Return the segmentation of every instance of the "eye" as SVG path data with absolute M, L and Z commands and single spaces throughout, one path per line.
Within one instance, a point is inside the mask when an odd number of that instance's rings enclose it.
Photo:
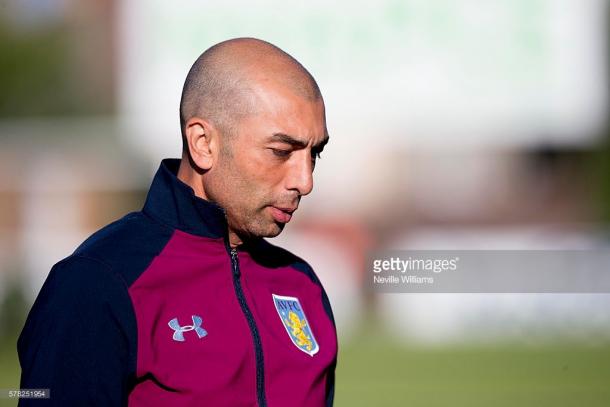
M 317 159 L 321 159 L 321 152 L 316 152 L 312 151 L 312 160 L 315 161 Z
M 292 151 L 293 150 L 276 149 L 272 148 L 271 150 L 275 156 L 282 158 L 287 158 L 290 154 Z

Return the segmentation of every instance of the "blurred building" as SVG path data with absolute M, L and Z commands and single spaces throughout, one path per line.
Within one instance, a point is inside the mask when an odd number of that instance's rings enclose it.
M 194 59 L 210 45 L 231 37 L 256 36 L 273 42 L 299 59 L 318 80 L 326 101 L 331 140 L 317 168 L 314 193 L 304 199 L 296 219 L 277 240 L 310 261 L 327 287 L 343 332 L 350 332 L 369 312 L 392 317 L 396 333 L 427 342 L 518 332 L 526 336 L 528 327 L 539 326 L 542 332 L 556 332 L 555 317 L 579 305 L 562 329 L 567 332 L 573 324 L 599 333 L 608 317 L 607 298 L 557 296 L 529 300 L 516 296 L 369 296 L 362 289 L 367 274 L 366 253 L 374 247 L 427 248 L 577 248 L 607 245 L 610 162 L 607 143 L 607 3 L 602 0 L 560 0 L 461 2 L 413 0 L 352 3 L 315 1 L 299 6 L 276 1 L 252 2 L 233 0 L 212 4 L 189 0 L 177 7 L 168 2 L 135 1 L 13 0 L 0 9 L 0 88 L 0 280 L 11 273 L 26 276 L 29 299 L 33 299 L 51 266 L 69 253 L 90 233 L 127 212 L 139 209 L 159 159 L 181 154 L 178 106 L 182 83 Z M 490 330 L 491 310 L 507 317 Z

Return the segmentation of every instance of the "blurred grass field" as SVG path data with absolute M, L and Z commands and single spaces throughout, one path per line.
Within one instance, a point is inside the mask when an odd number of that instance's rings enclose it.
M 20 369 L 16 351 L 16 339 L 12 340 L 5 339 L 7 340 L 0 341 L 0 389 L 15 389 L 19 387 L 19 379 Z M 0 407 L 13 407 L 17 405 L 17 401 L 0 397 Z
M 532 406 L 610 406 L 610 344 L 586 345 L 563 342 L 533 345 L 519 344 L 471 345 L 436 347 L 406 346 L 383 336 L 362 336 L 358 339 L 340 348 L 335 406 L 453 406 L 493 406 L 497 407 Z
M 341 344 L 337 374 L 335 406 L 517 406 L 585 406 L 590 407 L 610 405 L 610 344 L 590 346 L 564 343 L 540 346 L 506 344 L 490 346 L 472 346 L 428 347 L 404 346 L 383 335 L 360 335 L 349 343 Z M 14 345 L 9 341 L 0 347 L 0 388 L 16 388 L 19 381 L 19 368 Z M 16 406 L 16 400 L 0 399 L 0 407 Z

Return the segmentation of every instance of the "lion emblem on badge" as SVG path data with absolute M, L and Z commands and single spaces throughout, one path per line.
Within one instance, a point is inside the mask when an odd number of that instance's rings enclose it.
M 292 332 L 292 336 L 296 338 L 297 342 L 297 346 L 304 346 L 310 352 L 312 348 L 312 343 L 308 335 L 305 333 L 304 328 L 307 327 L 307 322 L 300 319 L 298 315 L 294 312 L 290 311 L 289 314 L 289 319 L 285 319 L 285 324 L 291 328 Z

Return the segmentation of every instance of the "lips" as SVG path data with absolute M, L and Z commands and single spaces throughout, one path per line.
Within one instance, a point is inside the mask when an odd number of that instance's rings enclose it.
M 277 222 L 284 223 L 288 223 L 292 217 L 292 213 L 297 209 L 295 208 L 283 208 L 279 207 L 271 206 L 271 212 L 273 217 Z

